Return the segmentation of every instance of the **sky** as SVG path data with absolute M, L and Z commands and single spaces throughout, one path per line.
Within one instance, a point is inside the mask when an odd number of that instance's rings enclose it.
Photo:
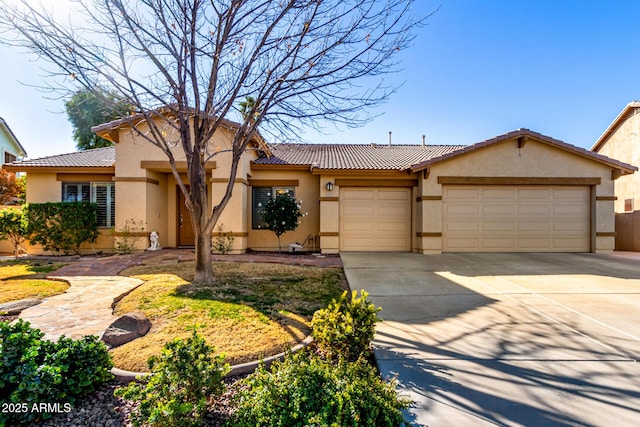
M 389 83 L 402 85 L 386 104 L 370 112 L 379 116 L 360 129 L 336 129 L 332 126 L 326 127 L 323 135 L 311 130 L 305 134 L 305 142 L 330 143 L 387 143 L 390 130 L 393 144 L 420 144 L 424 133 L 428 144 L 471 144 L 521 128 L 526 128 L 583 148 L 589 149 L 627 103 L 640 98 L 640 0 L 583 0 L 579 2 L 564 0 L 418 0 L 417 12 L 427 14 L 439 7 L 438 11 L 419 29 L 413 47 L 401 53 L 401 72 L 386 77 Z M 32 86 L 42 82 L 41 66 L 30 57 L 5 47 L 0 47 L 0 113 L 32 158 L 76 151 L 71 128 L 65 113 L 63 100 L 49 98 Z

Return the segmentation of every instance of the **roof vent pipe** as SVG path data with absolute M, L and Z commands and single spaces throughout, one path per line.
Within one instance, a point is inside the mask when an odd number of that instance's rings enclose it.
M 424 133 L 422 136 L 422 145 L 424 148 L 426 144 L 425 143 L 426 136 Z
M 391 147 L 392 143 L 392 133 L 393 132 L 389 131 L 389 147 Z

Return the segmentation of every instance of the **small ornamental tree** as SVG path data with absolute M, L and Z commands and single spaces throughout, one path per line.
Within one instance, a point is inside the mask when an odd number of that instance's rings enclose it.
M 0 169 L 0 204 L 5 205 L 15 201 L 16 198 L 24 198 L 24 180 L 16 178 L 16 175 L 3 169 Z
M 27 221 L 23 211 L 21 209 L 9 208 L 0 211 L 0 240 L 9 240 L 13 246 L 15 256 L 17 260 L 18 255 L 19 245 L 25 240 L 28 235 L 27 225 Z
M 273 231 L 276 235 L 278 239 L 278 244 L 279 252 L 281 252 L 281 243 L 280 236 L 286 232 L 295 230 L 300 223 L 300 218 L 305 215 L 300 211 L 301 202 L 297 201 L 289 192 L 278 194 L 275 198 L 267 200 L 262 211 L 262 217 L 267 229 Z

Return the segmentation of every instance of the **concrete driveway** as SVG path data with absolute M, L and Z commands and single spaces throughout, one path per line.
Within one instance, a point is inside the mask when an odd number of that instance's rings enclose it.
M 342 257 L 347 278 L 353 290 L 366 289 L 370 294 L 370 300 L 383 309 L 375 340 L 376 358 L 384 375 L 398 374 L 401 389 L 416 402 L 408 417 L 416 425 L 435 427 L 450 426 L 640 426 L 640 260 L 612 255 L 584 254 L 454 254 L 430 255 L 387 253 L 343 253 Z

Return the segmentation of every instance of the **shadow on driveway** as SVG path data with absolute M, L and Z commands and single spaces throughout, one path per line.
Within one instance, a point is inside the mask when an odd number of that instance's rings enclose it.
M 640 264 L 637 260 L 590 254 L 448 254 L 432 256 L 409 254 L 342 254 L 346 274 L 352 289 L 367 289 L 372 302 L 383 308 L 381 315 L 386 320 L 379 325 L 375 341 L 376 358 L 383 375 L 398 375 L 401 391 L 409 394 L 416 404 L 408 414 L 413 423 L 432 427 L 490 425 L 527 426 L 637 426 L 640 419 L 640 365 L 636 362 L 640 355 L 640 281 Z

